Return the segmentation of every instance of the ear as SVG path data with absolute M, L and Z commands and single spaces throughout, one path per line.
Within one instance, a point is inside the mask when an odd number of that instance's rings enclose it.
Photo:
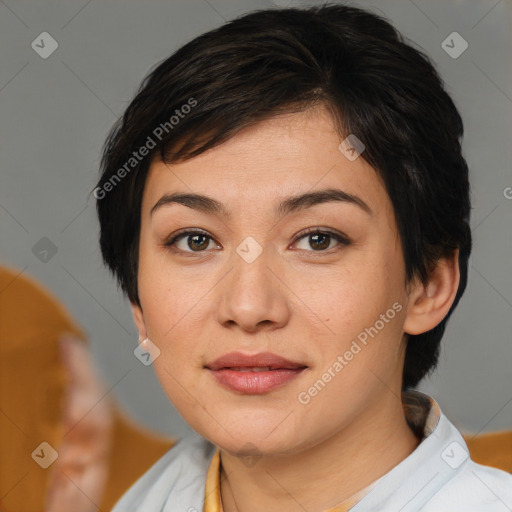
M 430 330 L 440 323 L 447 314 L 456 296 L 460 279 L 458 259 L 459 252 L 458 248 L 451 257 L 440 259 L 431 273 L 428 283 L 423 284 L 417 280 L 410 291 L 407 315 L 404 324 L 404 332 L 413 335 L 421 334 Z
M 144 340 L 147 336 L 146 328 L 142 308 L 135 303 L 131 303 L 131 307 L 132 311 L 133 319 L 139 334 L 139 341 Z

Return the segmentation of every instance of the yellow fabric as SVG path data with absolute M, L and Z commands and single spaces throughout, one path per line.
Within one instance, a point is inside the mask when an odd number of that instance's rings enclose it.
M 218 447 L 209 466 L 206 478 L 205 489 L 205 499 L 204 501 L 203 512 L 220 512 L 223 510 L 221 501 L 220 490 L 220 453 Z

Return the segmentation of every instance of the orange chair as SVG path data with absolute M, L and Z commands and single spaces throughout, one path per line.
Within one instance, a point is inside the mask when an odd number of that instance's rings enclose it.
M 0 267 L 0 511 L 5 512 L 84 512 L 109 511 L 125 490 L 176 442 L 175 438 L 165 437 L 139 425 L 124 414 L 111 398 L 106 387 L 96 375 L 90 360 L 86 336 L 56 299 L 38 284 L 18 271 Z
M 468 446 L 472 459 L 476 462 L 481 464 L 498 468 L 506 471 L 512 474 L 512 431 L 502 431 L 485 433 L 474 436 L 467 434 L 463 436 Z

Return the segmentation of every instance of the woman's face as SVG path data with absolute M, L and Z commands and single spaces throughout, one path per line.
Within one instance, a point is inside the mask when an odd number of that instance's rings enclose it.
M 262 453 L 294 452 L 316 445 L 393 400 L 399 400 L 404 351 L 403 329 L 407 314 L 408 297 L 404 285 L 404 262 L 391 202 L 374 169 L 354 152 L 339 150 L 341 140 L 326 109 L 318 107 L 304 112 L 277 117 L 249 127 L 221 145 L 187 161 L 169 165 L 154 160 L 147 178 L 142 202 L 138 286 L 142 309 L 132 306 L 141 337 L 147 336 L 161 351 L 153 364 L 160 383 L 175 407 L 194 430 L 227 451 L 242 453 L 248 446 Z M 267 351 L 292 362 L 295 369 L 248 372 L 230 362 L 232 369 L 216 370 L 209 368 L 216 359 L 233 351 L 249 356 Z M 291 197 L 328 190 L 337 189 L 355 200 L 289 201 Z M 197 199 L 185 205 L 160 198 L 176 193 L 208 196 L 222 207 L 208 212 L 209 201 Z

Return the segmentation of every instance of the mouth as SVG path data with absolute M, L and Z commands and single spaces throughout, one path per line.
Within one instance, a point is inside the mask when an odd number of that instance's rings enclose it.
M 231 391 L 243 394 L 261 394 L 269 392 L 288 383 L 309 367 L 301 363 L 292 361 L 271 353 L 263 353 L 248 355 L 238 352 L 234 352 L 225 355 L 209 364 L 205 365 L 205 369 L 209 370 L 215 381 Z

